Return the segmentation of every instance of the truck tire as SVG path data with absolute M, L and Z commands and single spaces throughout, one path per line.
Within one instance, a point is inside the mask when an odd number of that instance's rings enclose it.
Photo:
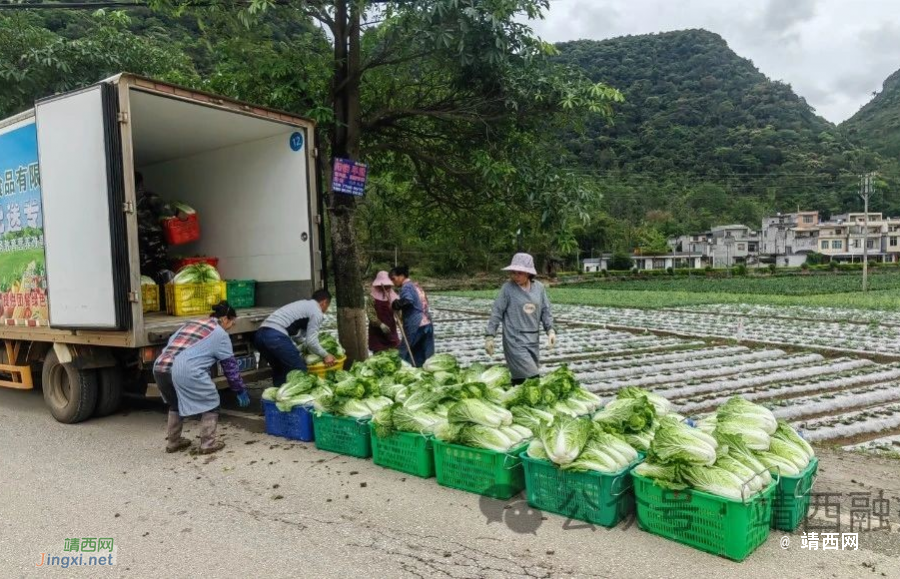
M 98 381 L 97 372 L 93 370 L 87 370 L 79 371 L 70 364 L 61 364 L 55 352 L 51 349 L 47 354 L 44 361 L 42 372 L 42 386 L 44 399 L 52 415 L 57 421 L 68 424 L 84 421 L 92 415 L 97 405 L 98 389 Z
M 97 404 L 94 412 L 94 416 L 99 417 L 107 416 L 117 411 L 121 404 L 122 396 L 124 385 L 124 373 L 117 365 L 116 367 L 102 368 L 97 371 L 99 375 L 99 387 Z

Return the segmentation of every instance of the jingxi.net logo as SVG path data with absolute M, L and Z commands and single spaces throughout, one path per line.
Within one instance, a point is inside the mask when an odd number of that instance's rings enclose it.
M 56 567 L 65 568 L 77 566 L 105 566 L 116 565 L 116 549 L 112 538 L 74 538 L 65 540 L 63 554 L 55 553 L 40 553 L 36 567 Z

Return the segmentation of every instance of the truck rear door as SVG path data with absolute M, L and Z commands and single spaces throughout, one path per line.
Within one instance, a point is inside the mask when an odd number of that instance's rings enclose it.
M 124 205 L 124 183 L 120 132 L 118 126 L 118 102 L 114 84 L 99 84 L 83 90 L 38 101 L 35 106 L 38 148 L 42 183 L 42 201 L 50 325 L 57 328 L 126 330 L 132 328 L 131 309 L 128 301 L 129 271 Z

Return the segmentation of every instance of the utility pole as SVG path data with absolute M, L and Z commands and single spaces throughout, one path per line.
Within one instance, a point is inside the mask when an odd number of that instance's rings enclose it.
M 864 201 L 864 223 L 863 246 L 863 275 L 862 288 L 863 292 L 867 292 L 867 279 L 868 235 L 868 227 L 869 221 L 868 206 L 869 196 L 872 190 L 872 173 L 869 173 L 860 177 L 860 196 Z

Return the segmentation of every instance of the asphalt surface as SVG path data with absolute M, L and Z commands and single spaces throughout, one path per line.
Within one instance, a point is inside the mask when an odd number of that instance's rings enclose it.
M 56 423 L 45 409 L 39 392 L 0 391 L 0 577 L 28 577 L 49 572 L 38 566 L 43 552 L 62 556 L 66 538 L 114 538 L 117 565 L 110 567 L 72 567 L 49 571 L 63 577 L 430 577 L 477 578 L 536 577 L 727 577 L 731 578 L 900 577 L 899 534 L 859 535 L 859 551 L 802 551 L 800 534 L 789 535 L 790 545 L 782 549 L 782 533 L 775 531 L 761 548 L 742 563 L 734 563 L 643 532 L 633 524 L 606 531 L 555 515 L 530 512 L 520 499 L 508 504 L 453 490 L 360 460 L 316 450 L 312 444 L 294 443 L 224 423 L 219 429 L 228 447 L 212 457 L 164 453 L 164 414 L 149 408 L 69 426 Z M 880 461 L 872 476 L 900 481 L 900 463 Z M 842 454 L 823 454 L 821 466 L 839 482 Z M 849 467 L 865 476 L 866 462 L 858 457 Z M 186 430 L 190 438 L 199 435 L 195 421 Z

